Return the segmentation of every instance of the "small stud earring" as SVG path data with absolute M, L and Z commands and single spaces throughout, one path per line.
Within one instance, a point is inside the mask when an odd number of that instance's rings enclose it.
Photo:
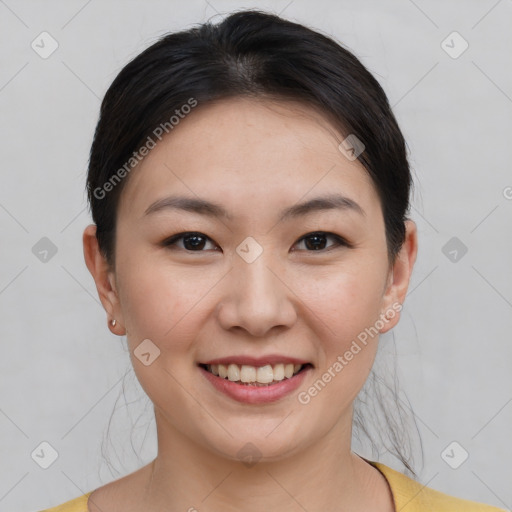
M 111 324 L 114 328 L 116 324 L 116 320 L 114 319 L 112 321 L 111 319 Z

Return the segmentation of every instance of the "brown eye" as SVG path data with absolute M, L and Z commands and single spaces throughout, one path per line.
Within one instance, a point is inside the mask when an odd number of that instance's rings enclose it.
M 301 238 L 298 243 L 304 241 L 307 252 L 319 251 L 323 251 L 340 246 L 344 246 L 349 247 L 349 245 L 344 239 L 339 236 L 332 233 L 322 232 L 314 232 L 306 235 Z M 326 248 L 326 244 L 325 240 L 329 238 L 334 239 L 336 243 Z
M 213 250 L 217 247 L 209 237 L 199 232 L 185 232 L 174 235 L 162 242 L 162 246 L 174 249 L 181 249 L 190 252 L 203 252 L 206 250 Z M 333 233 L 321 232 L 308 233 L 300 239 L 296 244 L 304 242 L 306 252 L 318 252 L 327 251 L 342 246 L 351 247 L 349 243 L 341 237 Z M 326 239 L 333 239 L 335 244 L 327 245 Z M 210 241 L 213 247 L 204 249 Z M 180 246 L 179 242 L 182 242 Z
M 177 234 L 166 240 L 161 244 L 166 247 L 183 249 L 190 252 L 202 252 L 210 238 L 203 234 L 198 232 L 186 232 Z M 183 242 L 182 247 L 177 242 L 182 240 Z

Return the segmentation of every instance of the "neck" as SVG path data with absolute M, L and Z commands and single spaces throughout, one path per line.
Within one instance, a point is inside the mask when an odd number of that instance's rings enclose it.
M 374 468 L 350 451 L 351 437 L 351 418 L 337 424 L 324 436 L 313 445 L 277 460 L 262 459 L 252 465 L 222 457 L 192 442 L 187 436 L 175 430 L 157 414 L 159 454 L 151 465 L 151 472 L 146 484 L 143 502 L 145 510 L 180 510 L 193 512 L 214 510 L 254 512 L 263 510 L 296 511 L 301 508 L 310 512 L 325 510 L 371 510 L 378 501 L 378 493 L 382 488 L 382 478 Z

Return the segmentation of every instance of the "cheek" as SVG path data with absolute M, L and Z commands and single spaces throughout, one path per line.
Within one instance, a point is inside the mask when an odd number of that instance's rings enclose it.
M 323 330 L 330 345 L 336 348 L 342 348 L 362 331 L 375 323 L 379 315 L 382 302 L 384 275 L 375 265 L 365 265 L 363 260 L 358 264 L 344 270 L 327 269 L 314 276 L 297 276 L 296 282 L 299 287 L 297 294 L 308 308 L 314 312 L 319 324 L 324 326 Z
M 211 306 L 209 298 L 222 277 L 224 271 L 216 271 L 211 268 L 194 265 L 184 265 L 171 264 L 163 258 L 133 252 L 119 266 L 118 273 L 121 284 L 120 299 L 129 345 L 132 352 L 144 339 L 149 339 L 159 347 L 166 360 L 166 366 L 175 367 L 179 358 L 173 356 L 187 357 L 195 348 L 198 331 L 205 320 L 205 309 Z
M 303 281 L 303 289 L 300 296 L 309 298 L 305 303 L 314 314 L 309 316 L 314 323 L 312 330 L 318 337 L 318 366 L 314 380 L 300 390 L 299 402 L 307 405 L 311 418 L 323 418 L 326 425 L 330 425 L 336 421 L 341 413 L 352 403 L 367 379 L 375 359 L 378 346 L 378 332 L 375 328 L 375 322 L 379 317 L 382 300 L 382 284 L 384 277 L 374 270 L 370 272 L 356 271 L 340 272 L 334 277 L 332 272 L 322 280 L 316 280 L 314 284 Z
M 180 274 L 180 278 L 176 279 L 177 272 L 164 269 L 154 263 L 148 258 L 137 264 L 133 261 L 127 261 L 119 270 L 119 277 L 122 284 L 120 292 L 120 298 L 127 335 L 132 349 L 144 339 L 148 338 L 155 342 L 158 346 L 162 346 L 164 340 L 174 339 L 178 344 L 174 349 L 179 349 L 180 336 L 175 336 L 186 323 L 187 313 L 198 300 L 201 291 L 197 289 L 197 281 L 187 281 L 186 277 Z
M 179 383 L 189 381 L 192 365 L 192 359 L 189 355 L 194 346 L 197 324 L 194 320 L 194 313 L 200 305 L 200 299 L 212 285 L 205 282 L 200 290 L 197 286 L 200 280 L 187 279 L 187 272 L 162 268 L 148 258 L 143 263 L 135 265 L 134 259 L 118 269 L 121 285 L 120 298 L 132 365 L 140 384 L 152 401 L 159 409 L 169 411 L 181 411 L 184 418 L 191 417 L 197 407 L 197 403 L 187 398 L 187 393 L 175 392 L 182 387 Z M 144 352 L 149 352 L 149 365 L 138 357 Z M 140 345 L 147 338 L 154 344 Z M 180 424 L 180 418 L 174 418 L 174 424 Z

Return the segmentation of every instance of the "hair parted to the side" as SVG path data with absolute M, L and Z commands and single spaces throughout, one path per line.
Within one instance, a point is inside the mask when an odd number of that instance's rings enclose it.
M 213 101 L 238 97 L 284 101 L 296 101 L 316 109 L 342 136 L 355 135 L 366 147 L 357 158 L 372 180 L 381 203 L 385 226 L 389 264 L 392 265 L 405 239 L 405 223 L 409 210 L 409 199 L 413 184 L 406 151 L 406 143 L 384 92 L 379 83 L 355 56 L 332 38 L 299 24 L 259 10 L 237 11 L 216 24 L 207 22 L 186 30 L 165 35 L 134 58 L 121 70 L 105 94 L 91 147 L 86 187 L 93 220 L 96 225 L 99 246 L 111 268 L 115 269 L 116 221 L 120 196 L 131 173 L 137 172 L 136 164 L 131 172 L 126 165 L 149 139 L 155 137 L 155 129 L 164 125 L 194 99 L 196 109 Z M 405 447 L 407 432 L 397 433 L 385 409 L 391 444 L 385 449 L 397 457 L 412 474 L 416 476 Z M 399 398 L 395 388 L 393 394 L 397 407 Z M 365 428 L 355 414 L 355 424 Z

